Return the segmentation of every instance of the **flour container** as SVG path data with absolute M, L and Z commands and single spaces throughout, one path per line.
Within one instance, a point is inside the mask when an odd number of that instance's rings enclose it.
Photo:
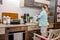
M 7 24 L 10 24 L 10 17 L 8 15 L 6 18 Z
M 3 16 L 3 24 L 6 24 L 7 23 L 6 18 L 6 16 Z

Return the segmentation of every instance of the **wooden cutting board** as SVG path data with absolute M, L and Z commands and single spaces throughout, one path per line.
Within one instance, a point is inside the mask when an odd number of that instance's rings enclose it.
M 8 12 L 2 12 L 2 19 L 3 17 L 3 16 L 7 16 L 11 17 L 11 20 L 17 20 L 18 18 L 18 13 L 14 13 Z

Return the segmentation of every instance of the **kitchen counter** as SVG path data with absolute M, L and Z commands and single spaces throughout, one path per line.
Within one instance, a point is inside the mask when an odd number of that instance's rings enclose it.
M 11 25 L 0 24 L 0 35 L 5 35 L 4 39 L 5 37 L 5 40 L 8 40 L 8 36 L 9 32 L 20 31 L 25 31 L 26 36 L 25 34 L 25 40 L 26 40 L 30 39 L 28 37 L 30 36 L 28 35 L 30 31 L 32 31 L 36 30 L 38 33 L 38 30 L 40 30 L 40 29 L 37 23 L 27 23 L 25 24 L 19 24 L 13 25 L 9 24 Z M 52 26 L 54 25 L 52 24 L 49 25 L 51 26 L 47 28 L 54 28 Z M 2 38 L 3 40 L 3 37 Z M 40 31 L 39 31 L 39 32 L 40 32 Z
M 10 28 L 17 27 L 27 27 L 28 32 L 29 31 L 36 30 L 40 29 L 38 25 L 39 24 L 33 23 L 25 23 L 27 24 L 23 24 L 11 25 L 0 24 L 0 34 L 5 34 L 5 28 L 9 28 L 12 27 Z M 53 24 L 51 22 L 48 28 L 53 28 Z
M 21 26 L 21 27 L 24 26 L 29 26 L 34 25 L 32 26 L 37 25 L 38 27 L 38 24 L 36 23 L 27 23 L 25 24 L 15 24 L 17 25 L 13 24 L 15 25 L 10 24 L 6 25 L 4 24 L 0 24 L 0 28 L 12 27 Z M 53 23 L 50 23 L 48 28 L 52 28 L 53 27 Z
M 15 25 L 10 24 L 6 25 L 4 24 L 0 24 L 0 28 L 12 27 L 21 26 L 21 27 L 24 26 L 36 25 L 38 24 L 34 23 L 27 23 L 25 24 L 15 24 L 17 25 L 13 24 Z
M 22 24 L 13 25 L 9 24 L 11 25 L 0 24 L 0 28 L 12 27 L 23 26 L 28 26 L 24 24 Z
M 30 29 L 30 26 L 34 26 L 38 24 L 32 23 L 27 23 L 25 24 L 18 24 L 14 25 L 10 24 L 6 25 L 4 24 L 0 24 L 0 34 L 5 34 L 5 28 L 12 28 L 17 27 L 15 28 L 20 27 L 27 27 L 27 30 Z

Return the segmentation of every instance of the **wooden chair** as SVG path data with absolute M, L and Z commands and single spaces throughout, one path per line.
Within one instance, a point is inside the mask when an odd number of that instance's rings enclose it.
M 35 33 L 34 34 L 33 40 L 40 40 L 40 38 L 42 38 L 46 40 L 60 40 L 60 29 L 53 29 L 49 30 L 48 34 L 49 32 L 48 38 L 47 38 Z

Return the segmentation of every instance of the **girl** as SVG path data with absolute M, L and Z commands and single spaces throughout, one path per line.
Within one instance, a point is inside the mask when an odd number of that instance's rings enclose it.
M 43 36 L 47 36 L 47 29 L 49 24 L 48 21 L 48 16 L 46 11 L 46 7 L 44 6 L 42 6 L 42 10 L 39 16 L 38 15 L 39 20 L 39 24 L 41 32 L 42 37 Z

